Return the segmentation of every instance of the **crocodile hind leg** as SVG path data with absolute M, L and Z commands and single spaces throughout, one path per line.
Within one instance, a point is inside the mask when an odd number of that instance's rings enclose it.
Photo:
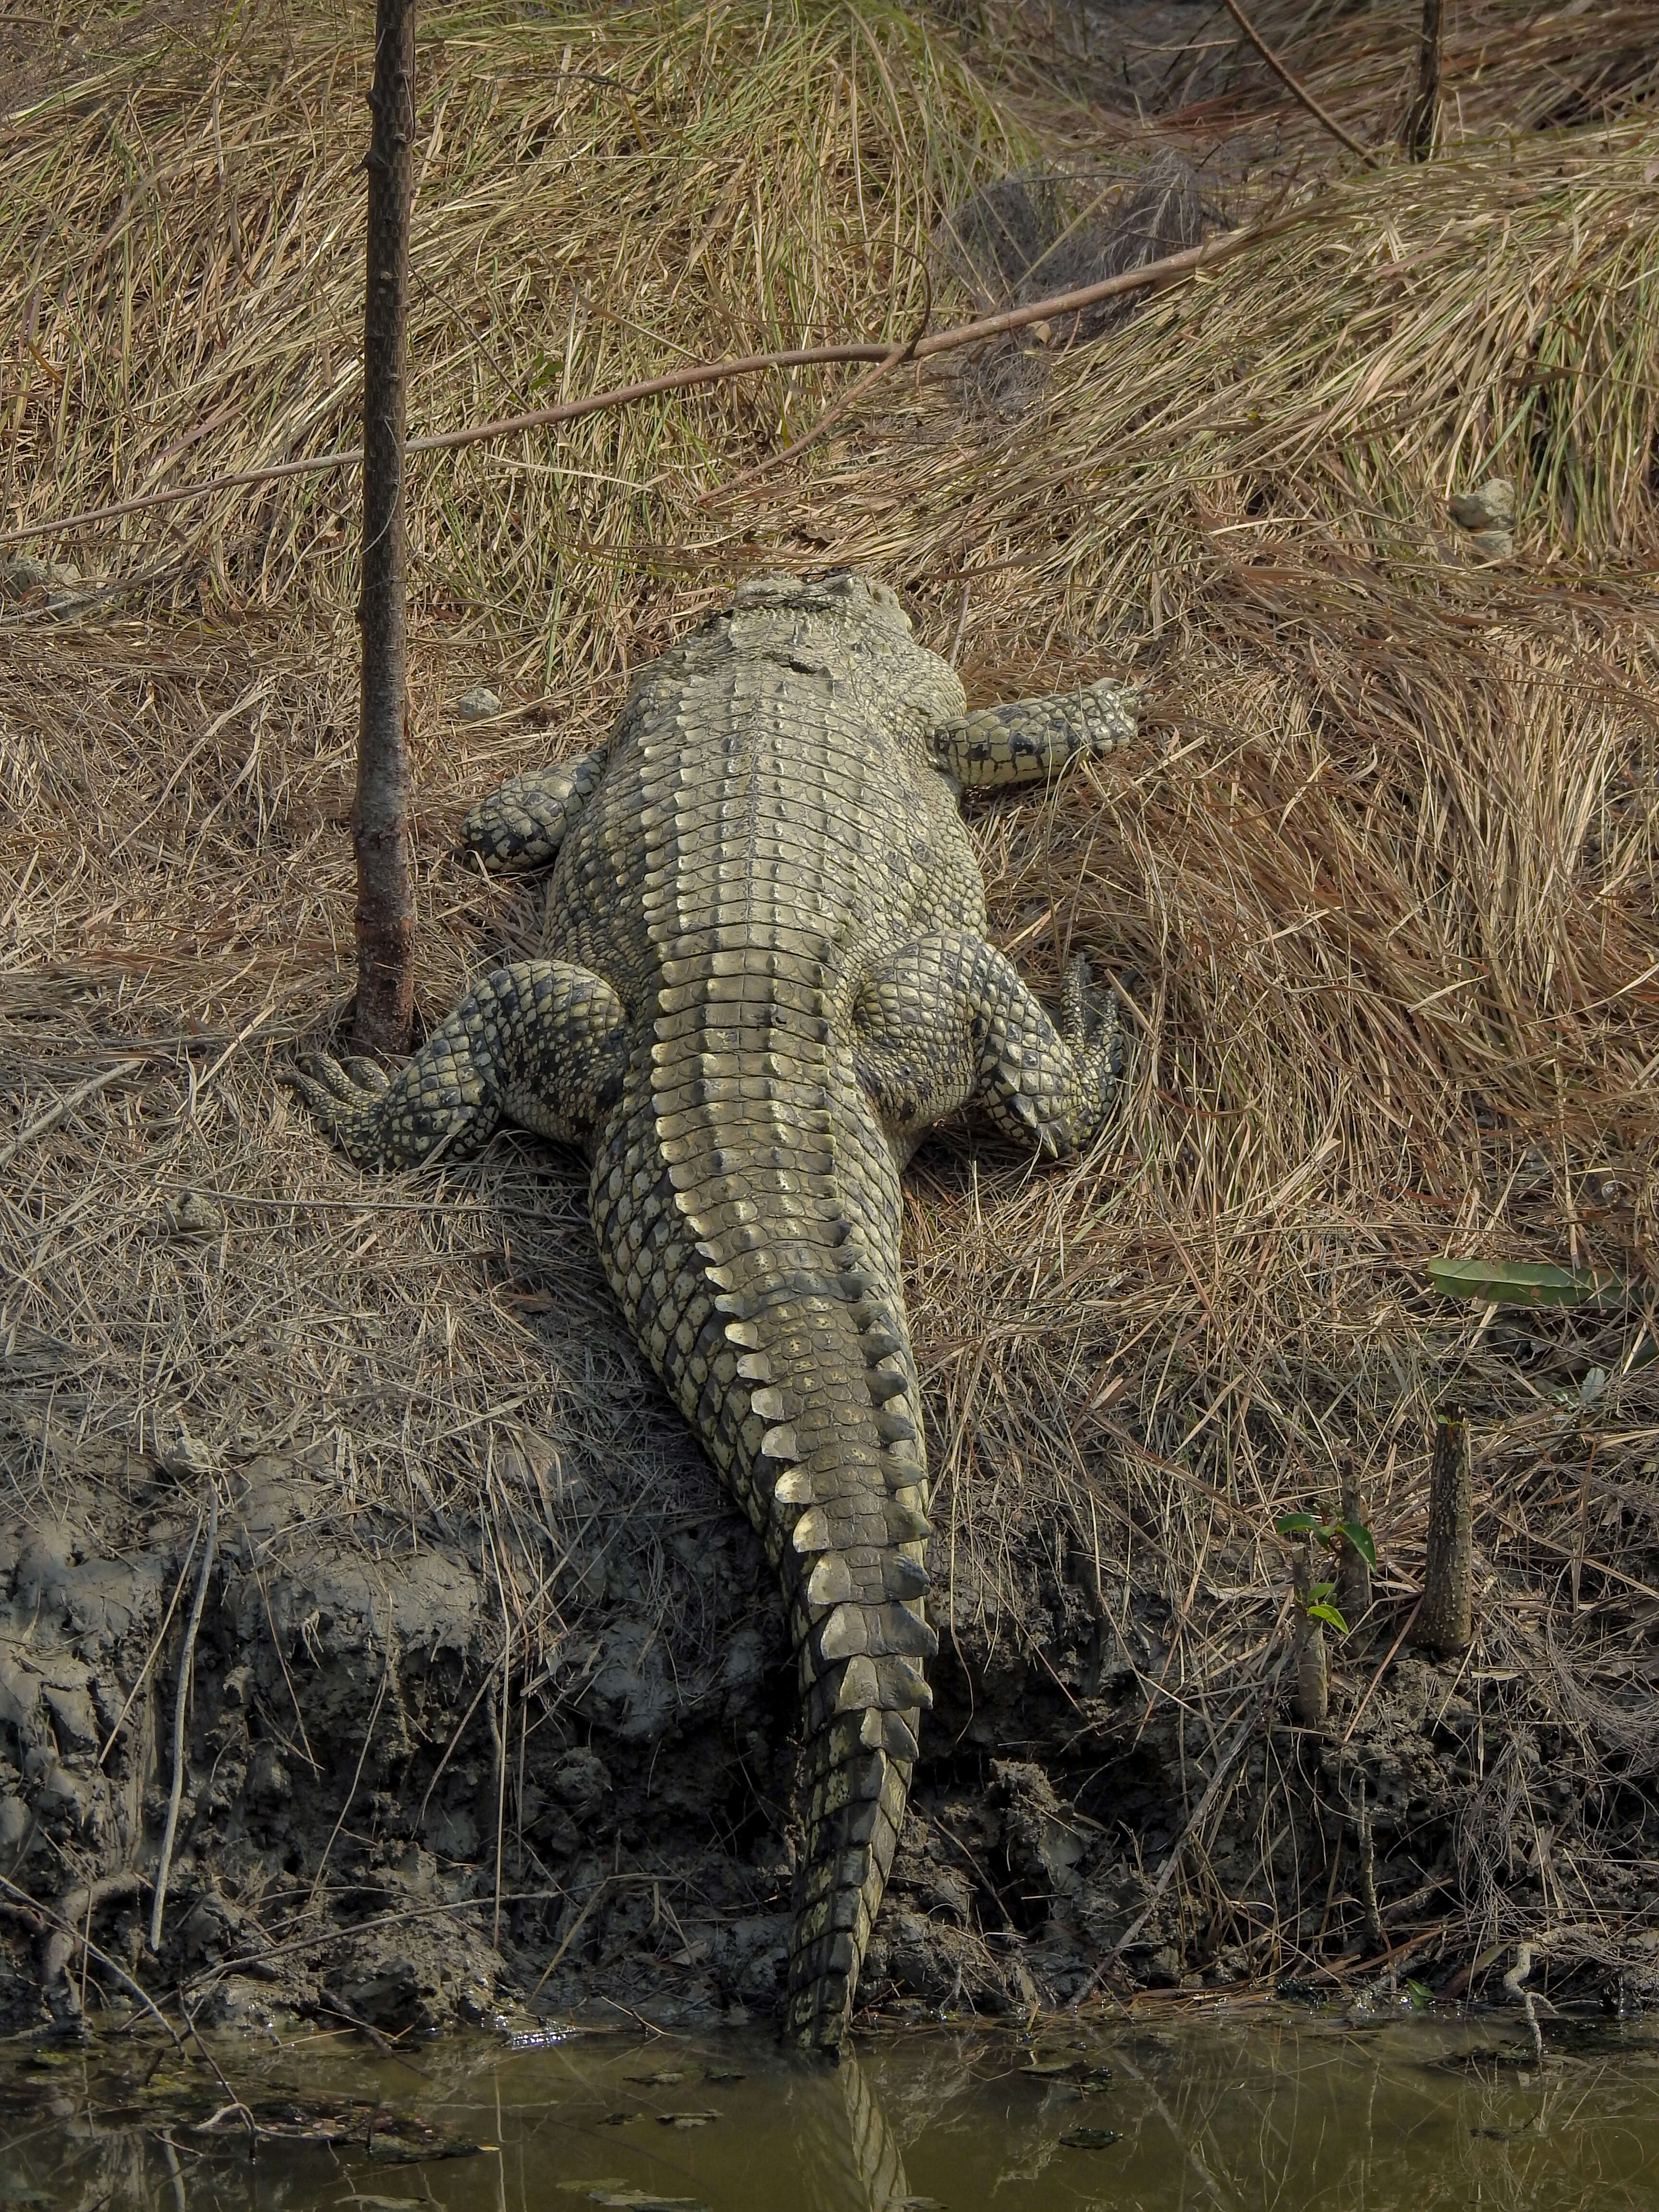
M 582 1145 L 601 1112 L 619 1095 L 626 1059 L 627 1018 L 611 985 L 589 970 L 557 961 L 536 960 L 501 968 L 477 984 L 413 1059 L 389 1080 L 360 1061 L 343 1066 L 324 1053 L 307 1054 L 286 1078 L 343 1150 L 360 1165 L 413 1166 L 440 1156 L 460 1158 L 477 1154 L 501 1123 L 513 1122 L 558 1139 Z
M 530 772 L 510 780 L 470 810 L 462 824 L 462 852 L 474 856 L 488 872 L 501 874 L 529 872 L 550 866 L 579 811 L 597 786 L 605 764 L 606 749 L 599 748 L 574 760 Z
M 1135 691 L 1104 678 L 1085 690 L 978 709 L 933 730 L 927 743 L 935 765 L 964 787 L 1005 787 L 1051 777 L 1077 757 L 1098 757 L 1132 740 L 1137 729 Z
M 1077 1151 L 1088 1142 L 1104 1119 L 1121 1064 L 1121 1036 L 1114 1007 L 1093 1004 L 1085 963 L 1074 962 L 1067 975 L 1061 1024 L 1058 1029 L 1006 957 L 982 939 L 967 933 L 940 932 L 916 939 L 866 981 L 855 1004 L 857 1071 L 890 1133 L 901 1146 L 913 1144 L 932 1123 L 969 1103 L 981 1107 L 999 1127 L 1052 1157 Z

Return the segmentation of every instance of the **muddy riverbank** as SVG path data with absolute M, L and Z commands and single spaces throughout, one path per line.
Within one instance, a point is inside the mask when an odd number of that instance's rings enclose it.
M 688 1454 L 678 1524 L 653 1531 L 654 1564 L 635 1531 L 596 1529 L 578 1560 L 535 1518 L 533 1478 L 493 1533 L 337 1510 L 335 1467 L 268 1455 L 213 1473 L 125 1453 L 94 1482 L 47 1439 L 31 1510 L 0 1521 L 0 2005 L 12 2027 L 180 1993 L 193 2015 L 256 2027 L 282 2011 L 398 2031 L 609 2005 L 665 2023 L 766 2021 L 780 1997 L 797 1828 L 790 1805 L 796 1697 L 760 1547 Z M 1026 1616 L 993 1645 L 960 1587 L 909 1820 L 864 1980 L 867 2005 L 899 2014 L 1018 2016 L 1139 1987 L 1260 1990 L 1287 1981 L 1331 1995 L 1405 1983 L 1495 1991 L 1511 1955 L 1471 1940 L 1466 1885 L 1504 1806 L 1540 1807 L 1561 1827 L 1583 1816 L 1547 1702 L 1510 1704 L 1500 1728 L 1468 1666 L 1387 1654 L 1404 1613 L 1387 1611 L 1339 1668 L 1328 1729 L 1292 1724 L 1283 1640 L 1261 1652 L 1224 1733 L 1155 1689 L 1169 1623 L 1133 1601 L 1126 1625 L 1097 1603 L 1077 1559 L 1032 1553 L 1023 1562 Z M 1601 1811 L 1597 1903 L 1636 1922 L 1623 1953 L 1570 1936 L 1540 1957 L 1538 1984 L 1628 2010 L 1659 1996 L 1659 1935 L 1640 1925 L 1647 1808 L 1635 1790 L 1621 1832 L 1612 1801 Z M 504 1638 L 497 1566 L 514 1587 L 555 1567 L 604 1591 L 586 1626 L 527 1681 Z M 150 1948 L 154 1888 L 176 1778 L 179 1790 L 158 1949 Z M 173 1763 L 179 1665 L 195 1619 L 181 1771 Z M 517 1559 L 481 1559 L 507 1524 L 524 1539 Z

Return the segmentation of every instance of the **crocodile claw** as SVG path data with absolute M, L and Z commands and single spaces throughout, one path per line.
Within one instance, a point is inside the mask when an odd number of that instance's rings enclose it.
M 1071 1050 L 1079 1054 L 1097 1049 L 1107 1038 L 1115 1040 L 1117 1054 L 1111 1071 L 1117 1073 L 1121 1054 L 1121 1027 L 1114 994 L 1095 987 L 1087 956 L 1079 955 L 1068 965 L 1063 988 L 1061 1033 Z
M 366 1086 L 359 1084 L 343 1065 L 325 1051 L 319 1049 L 301 1054 L 279 1076 L 287 1086 L 295 1090 L 314 1110 L 325 1118 L 331 1109 L 342 1103 L 356 1103 Z
M 361 1164 L 379 1156 L 374 1128 L 375 1113 L 388 1087 L 388 1077 L 372 1063 L 355 1055 L 343 1066 L 325 1051 L 316 1049 L 299 1054 L 293 1062 L 277 1071 L 277 1080 L 299 1096 L 325 1133 Z

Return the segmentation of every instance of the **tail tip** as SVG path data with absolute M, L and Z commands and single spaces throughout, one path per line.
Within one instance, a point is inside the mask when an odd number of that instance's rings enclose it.
M 854 1988 L 844 1975 L 819 1976 L 793 1989 L 787 2002 L 783 2029 L 784 2039 L 802 2051 L 839 2062 L 849 2039 Z

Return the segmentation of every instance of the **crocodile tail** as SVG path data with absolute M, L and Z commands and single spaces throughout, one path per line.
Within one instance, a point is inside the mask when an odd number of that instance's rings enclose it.
M 860 1966 L 890 1869 L 908 1798 L 922 1712 L 932 1702 L 922 1667 L 939 1645 L 924 1613 L 927 1483 L 915 1371 L 900 1309 L 868 1289 L 848 1316 L 856 1333 L 869 1394 L 860 1423 L 842 1427 L 843 1457 L 830 1436 L 817 1451 L 799 1438 L 800 1462 L 780 1474 L 772 1490 L 772 1524 L 779 1537 L 800 1674 L 805 1741 L 798 1768 L 798 1794 L 807 1828 L 791 1936 L 785 2033 L 797 2045 L 835 2052 L 848 2033 Z M 866 1422 L 874 1431 L 854 1441 Z
M 915 1742 L 914 1730 L 900 1714 L 872 1709 L 836 1715 L 805 1747 L 800 1779 L 806 1810 L 806 1843 L 790 1942 L 785 2031 L 787 2039 L 806 2047 L 838 2054 L 848 2033 L 860 1966 L 893 1860 L 909 1791 L 914 1759 L 864 1741 L 874 1729 Z
M 787 1158 L 769 1120 L 735 1117 L 707 1142 L 678 1105 L 642 1129 L 622 1117 L 596 1152 L 592 1202 L 602 1254 L 629 1320 L 763 1540 L 788 1605 L 802 1691 L 804 1747 L 798 1771 L 807 1835 L 790 1947 L 787 2033 L 803 2046 L 837 2051 L 847 2031 L 860 1967 L 903 1823 L 922 1711 L 931 1701 L 921 1668 L 939 1642 L 925 1615 L 927 1484 L 919 1385 L 897 1283 L 898 1176 L 878 1125 L 855 1126 L 841 1149 L 870 1163 L 858 1220 L 836 1190 L 831 1146 L 815 1155 L 795 1130 Z M 675 1206 L 648 1203 L 665 1158 Z

